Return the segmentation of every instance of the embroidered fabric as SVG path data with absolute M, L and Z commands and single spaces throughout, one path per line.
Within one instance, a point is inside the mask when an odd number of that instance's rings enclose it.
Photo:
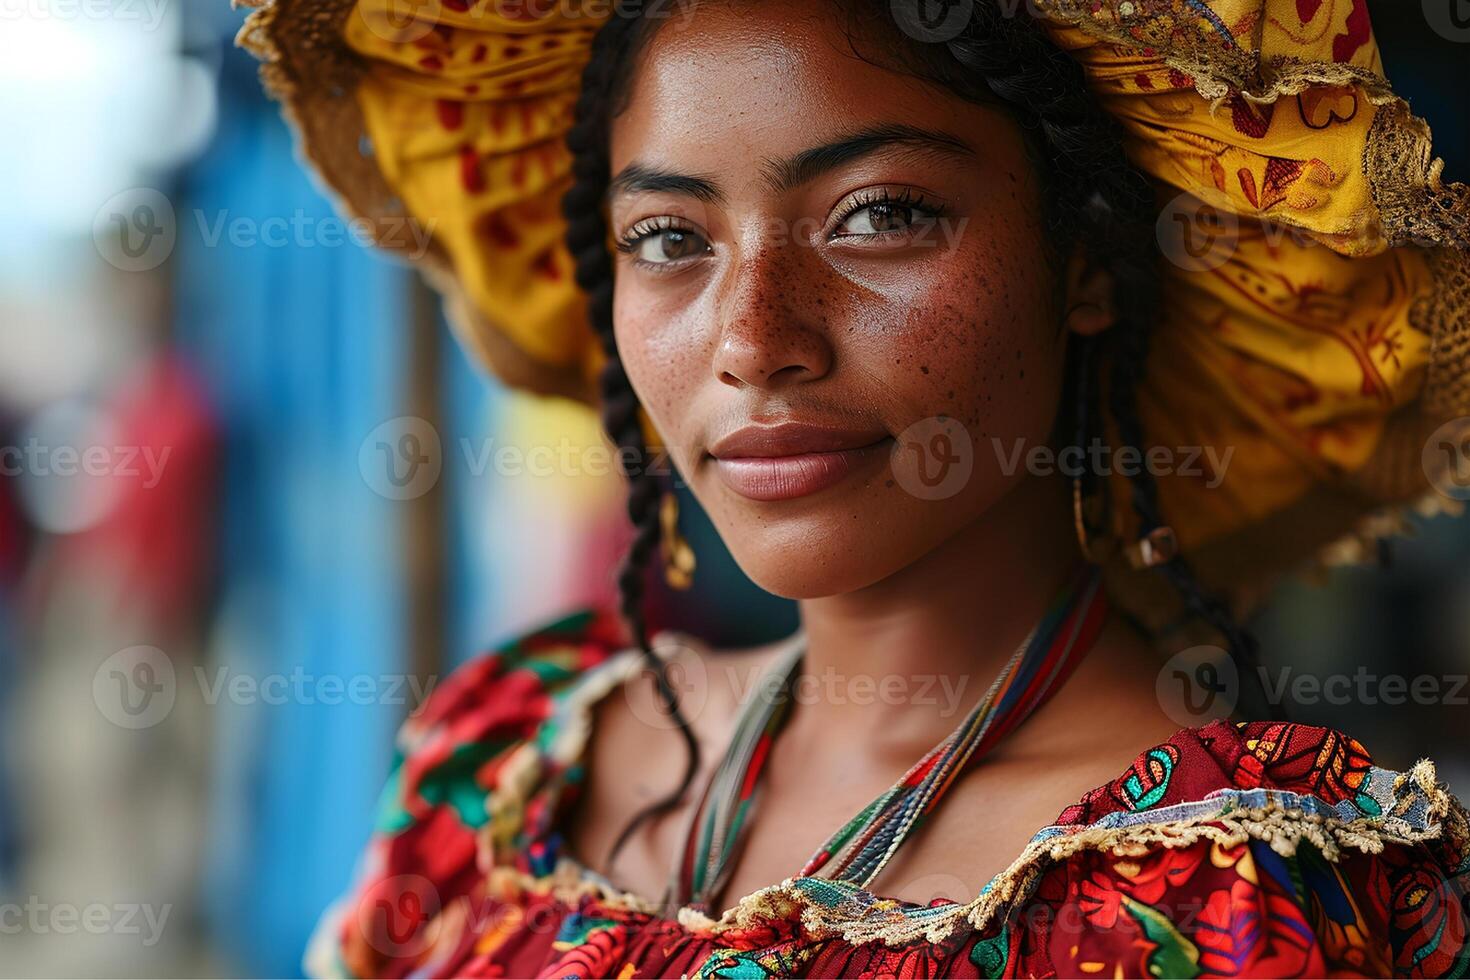
M 1438 785 L 1430 762 L 1400 774 L 1375 766 L 1363 746 L 1341 733 L 1295 725 L 1218 723 L 1182 732 L 1142 753 L 1127 771 L 1070 806 L 977 895 L 938 899 L 926 906 L 896 901 L 843 881 L 798 876 L 747 895 L 716 919 L 689 908 L 669 913 L 588 871 L 563 849 L 558 818 L 579 788 L 595 704 L 642 668 L 636 651 L 618 651 L 605 619 L 582 615 L 516 641 L 454 674 L 404 730 L 400 768 L 385 794 L 383 815 L 353 895 L 325 918 L 314 943 L 313 973 L 358 975 L 794 976 L 892 975 L 910 966 L 912 975 L 1326 975 L 1332 971 L 1439 976 L 1470 968 L 1470 833 L 1464 808 Z M 422 912 L 406 926 L 381 917 L 406 905 Z M 665 634 L 660 652 L 694 641 Z

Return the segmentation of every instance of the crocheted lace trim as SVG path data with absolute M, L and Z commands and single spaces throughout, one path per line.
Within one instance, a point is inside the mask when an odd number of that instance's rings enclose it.
M 1039 831 L 1018 857 L 972 900 L 923 908 L 884 898 L 850 884 L 813 877 L 793 877 L 745 896 L 717 919 L 691 907 L 673 909 L 621 889 L 572 858 L 564 856 L 550 875 L 534 876 L 495 860 L 492 839 L 494 821 L 523 808 L 543 768 L 540 748 L 530 739 L 502 771 L 502 782 L 486 802 L 493 819 L 481 833 L 479 860 L 492 894 L 543 893 L 572 906 L 588 896 L 608 911 L 675 919 L 691 933 L 713 937 L 773 920 L 799 921 L 812 939 L 837 937 L 854 944 L 882 942 L 891 946 L 942 941 L 961 928 L 983 931 L 1007 911 L 1024 903 L 1047 868 L 1089 850 L 1140 856 L 1157 847 L 1180 848 L 1205 840 L 1227 847 L 1258 839 L 1282 855 L 1292 855 L 1304 840 L 1334 862 L 1347 850 L 1379 854 L 1388 844 L 1409 845 L 1445 838 L 1460 847 L 1470 846 L 1470 818 L 1462 804 L 1437 783 L 1435 764 L 1423 759 L 1406 774 L 1376 767 L 1368 772 L 1359 793 L 1371 799 L 1380 813 L 1371 815 L 1349 800 L 1332 806 L 1312 796 L 1273 790 L 1219 790 L 1199 800 L 1138 812 L 1118 811 L 1083 827 L 1052 826 Z M 559 706 L 553 723 L 556 736 L 543 752 L 562 765 L 581 756 L 591 732 L 593 706 L 642 667 L 638 651 L 628 649 L 585 675 Z M 663 658 L 698 640 L 672 632 L 655 637 L 654 649 Z
M 1365 162 L 1382 233 L 1390 245 L 1439 249 L 1436 272 L 1447 276 L 1442 286 L 1415 311 L 1415 318 L 1435 343 L 1436 365 L 1425 385 L 1424 404 L 1429 412 L 1456 414 L 1470 413 L 1470 384 L 1464 367 L 1470 363 L 1470 283 L 1470 185 L 1443 182 L 1444 161 L 1433 155 L 1431 129 L 1392 89 L 1387 79 L 1374 71 L 1346 64 L 1305 61 L 1288 57 L 1262 58 L 1258 52 L 1224 42 L 1208 32 L 1177 30 L 1167 18 L 1132 19 L 1116 12 L 1128 3 L 1097 4 L 1094 0 L 1032 0 L 1044 15 L 1096 39 L 1134 49 L 1149 49 L 1167 64 L 1194 78 L 1196 91 L 1217 108 L 1235 93 L 1256 103 L 1272 103 L 1315 86 L 1356 86 L 1378 110 L 1369 138 Z
M 799 921 L 809 939 L 839 938 L 854 945 L 881 941 L 890 946 L 943 942 L 959 930 L 985 931 L 992 923 L 1026 901 L 1047 868 L 1087 851 L 1104 851 L 1126 857 L 1141 857 L 1156 848 L 1181 848 L 1206 840 L 1228 848 L 1251 840 L 1264 841 L 1277 853 L 1290 857 L 1304 841 L 1336 863 L 1347 849 L 1368 854 L 1380 853 L 1389 845 L 1412 845 L 1444 838 L 1463 848 L 1470 840 L 1465 808 L 1437 783 L 1434 763 L 1424 759 L 1406 774 L 1374 769 L 1370 780 L 1386 780 L 1392 785 L 1393 807 L 1385 816 L 1348 819 L 1327 815 L 1333 808 L 1310 797 L 1272 791 L 1220 791 L 1207 798 L 1155 811 L 1110 815 L 1130 822 L 1116 827 L 1111 819 L 1081 828 L 1046 828 L 974 900 L 923 907 L 883 898 L 849 884 L 817 878 L 791 878 L 745 896 L 717 920 L 691 908 L 668 910 L 641 896 L 619 890 L 567 857 L 550 876 L 533 877 L 510 867 L 493 867 L 487 876 L 492 894 L 504 895 L 522 891 L 549 896 L 572 907 L 588 896 L 608 911 L 655 917 L 672 915 L 690 933 L 717 938 L 728 931 L 753 928 L 772 920 Z M 1242 801 L 1261 802 L 1258 806 L 1241 805 Z
M 1151 53 L 1194 79 L 1196 91 L 1216 108 L 1237 92 L 1250 102 L 1272 103 L 1315 86 L 1356 86 L 1377 109 L 1364 160 L 1382 235 L 1393 247 L 1412 245 L 1426 249 L 1435 284 L 1410 313 L 1415 326 L 1430 338 L 1432 356 L 1419 401 L 1391 419 L 1373 459 L 1357 472 L 1345 475 L 1344 482 L 1374 504 L 1336 540 L 1313 555 L 1304 571 L 1375 561 L 1380 541 L 1413 532 L 1413 518 L 1462 513 L 1465 505 L 1425 486 L 1444 485 L 1426 466 L 1450 466 L 1449 459 L 1420 460 L 1427 438 L 1443 421 L 1470 414 L 1470 186 L 1443 181 L 1444 162 L 1433 155 L 1431 129 L 1377 72 L 1347 64 L 1310 62 L 1288 57 L 1263 58 L 1256 49 L 1226 43 L 1217 33 L 1180 29 L 1172 19 L 1124 14 L 1136 4 L 1121 0 L 1027 0 L 1049 18 L 1097 40 Z

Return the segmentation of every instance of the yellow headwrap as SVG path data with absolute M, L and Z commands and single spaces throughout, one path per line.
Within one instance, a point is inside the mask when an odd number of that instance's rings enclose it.
M 1470 196 L 1463 185 L 1442 185 L 1427 131 L 1385 81 L 1364 0 L 1032 0 L 1056 42 L 1081 62 L 1103 107 L 1123 124 L 1129 155 L 1160 187 L 1164 302 L 1139 400 L 1150 445 L 1234 451 L 1224 473 L 1160 478 L 1161 508 L 1186 551 L 1216 583 L 1242 585 L 1315 554 L 1347 533 L 1371 536 L 1397 527 L 1367 515 L 1432 492 L 1420 451 L 1430 430 L 1470 411 Z M 592 36 L 612 6 L 608 0 L 259 0 L 242 38 L 267 60 L 266 82 L 291 107 L 313 158 L 355 211 L 379 219 L 395 215 L 428 224 L 436 245 L 428 267 L 460 308 L 462 335 L 509 382 L 590 400 L 590 379 L 599 359 L 562 240 L 561 195 L 570 183 L 570 156 L 563 143 Z M 1114 525 L 1125 535 L 1132 523 L 1126 486 L 1117 486 Z M 355 160 L 343 159 L 347 138 L 366 144 Z M 1354 557 L 1356 546 L 1338 544 L 1338 557 Z

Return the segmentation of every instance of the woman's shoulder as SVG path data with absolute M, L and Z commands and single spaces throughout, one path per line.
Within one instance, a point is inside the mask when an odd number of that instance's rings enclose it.
M 1408 774 L 1377 767 L 1369 750 L 1353 736 L 1334 729 L 1277 721 L 1231 722 L 1221 720 L 1202 727 L 1181 729 L 1165 742 L 1143 750 L 1119 777 L 1090 791 L 1063 812 L 1056 822 L 1060 828 L 1087 826 L 1101 821 L 1126 822 L 1128 814 L 1149 813 L 1152 819 L 1178 814 L 1171 807 L 1203 804 L 1213 800 L 1228 800 L 1240 807 L 1302 809 L 1343 819 L 1392 819 L 1400 790 L 1437 797 L 1421 785 L 1434 777 L 1432 764 L 1425 762 Z
M 1285 722 L 1216 722 L 1203 727 L 1182 729 L 1166 741 L 1145 750 L 1115 779 L 1090 791 L 1035 836 L 1031 846 L 1043 845 L 1052 860 L 1095 851 L 1137 855 L 1176 850 L 1201 842 L 1226 847 L 1248 843 L 1289 859 L 1308 849 L 1330 863 L 1366 855 L 1434 868 L 1442 878 L 1455 880 L 1462 894 L 1470 890 L 1470 824 L 1465 807 L 1438 780 L 1434 762 L 1422 758 L 1406 771 L 1380 767 L 1362 742 L 1339 730 Z
M 477 720 L 498 725 L 531 724 L 544 718 L 550 699 L 628 644 L 618 619 L 606 611 L 589 609 L 575 612 L 518 635 L 460 665 L 436 687 L 403 728 L 400 739 L 413 746 L 432 730 Z
M 1044 975 L 1174 976 L 1470 976 L 1470 839 L 1465 808 L 1437 782 L 1433 764 L 1425 760 L 1402 772 L 1381 768 L 1357 739 L 1333 729 L 1273 722 L 1219 723 L 1183 730 L 1144 751 L 1116 778 L 1088 792 L 1033 838 L 1015 861 L 972 900 L 917 906 L 888 901 L 842 883 L 797 879 L 779 889 L 798 906 L 805 926 L 861 946 L 876 942 L 929 956 L 959 956 L 983 976 Z M 768 895 L 752 907 L 774 904 Z
M 577 716 L 568 706 L 629 647 L 622 625 L 613 612 L 591 609 L 576 612 L 521 634 L 460 665 L 436 687 L 398 732 L 392 777 L 380 802 L 378 829 L 390 833 L 431 817 L 433 810 L 450 803 L 464 826 L 476 830 L 490 820 L 489 797 L 498 789 L 530 790 L 528 768 L 544 779 L 560 763 L 565 732 Z
M 1018 863 L 988 890 L 1032 889 L 1032 901 L 1061 914 L 1048 920 L 1050 928 L 1068 930 L 1072 961 L 1059 968 L 1088 971 L 1099 964 L 1127 975 L 1327 975 L 1345 971 L 1365 975 L 1463 976 L 1470 968 L 1470 829 L 1464 807 L 1437 780 L 1433 763 L 1423 759 L 1405 772 L 1381 768 L 1361 742 L 1342 731 L 1288 722 L 1220 722 L 1185 730 L 1142 752 L 1120 776 L 1086 794 L 1036 837 Z
M 392 921 L 383 921 L 379 910 L 412 906 L 426 911 L 444 908 L 470 891 L 489 865 L 503 858 L 525 873 L 540 873 L 554 861 L 554 855 L 541 855 L 534 842 L 542 839 L 561 788 L 576 771 L 576 753 L 565 747 L 578 739 L 576 703 L 615 667 L 628 646 L 621 622 L 610 612 L 586 609 L 512 638 L 461 665 L 439 684 L 399 730 L 390 774 L 379 800 L 376 824 L 349 894 L 323 916 L 307 957 L 313 975 L 375 975 L 385 959 L 405 955 L 404 942 L 394 937 Z

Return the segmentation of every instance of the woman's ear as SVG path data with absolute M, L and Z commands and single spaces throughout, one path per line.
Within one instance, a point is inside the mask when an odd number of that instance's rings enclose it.
M 1096 335 L 1113 326 L 1117 319 L 1114 301 L 1114 278 L 1105 267 L 1095 262 L 1079 247 L 1073 253 L 1067 264 L 1064 326 L 1071 332 L 1085 336 Z

